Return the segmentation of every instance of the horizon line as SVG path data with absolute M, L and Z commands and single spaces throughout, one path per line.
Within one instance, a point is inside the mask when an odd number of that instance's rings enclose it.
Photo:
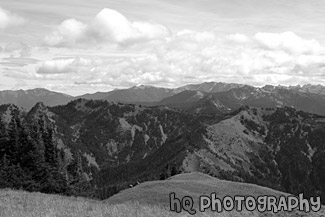
M 268 84 L 260 85 L 252 85 L 243 83 L 227 82 L 207 81 L 206 82 L 196 83 L 190 83 L 172 88 L 168 87 L 158 86 L 146 84 L 140 84 L 127 87 L 123 88 L 116 88 L 105 91 L 87 92 L 80 94 L 77 95 L 69 94 L 64 91 L 54 90 L 50 88 L 41 87 L 29 88 L 25 88 L 13 89 L 15 88 L 9 89 L 0 89 L 0 92 L 11 91 L 15 92 L 18 91 L 30 91 L 40 89 L 46 90 L 52 92 L 63 94 L 73 97 L 79 97 L 87 94 L 104 93 L 105 93 L 117 90 L 126 90 L 134 88 L 143 86 L 146 87 L 151 87 L 171 90 L 180 88 L 191 85 L 198 85 L 207 83 L 226 84 L 240 85 L 245 86 L 249 86 L 257 88 L 262 88 L 267 86 L 280 87 L 287 87 L 285 88 L 294 87 L 302 87 L 310 85 L 313 86 L 318 86 L 325 87 L 325 85 L 319 84 L 321 83 L 315 84 L 308 83 L 304 84 L 286 85 L 279 84 L 277 85 Z

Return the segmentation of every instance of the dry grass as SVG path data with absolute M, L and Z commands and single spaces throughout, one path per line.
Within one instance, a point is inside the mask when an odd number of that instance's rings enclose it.
M 31 193 L 23 191 L 4 190 L 0 190 L 0 217 L 180 217 L 193 216 L 184 211 L 179 214 L 168 210 L 169 202 L 169 193 L 175 192 L 177 196 L 185 195 L 189 195 L 196 199 L 203 194 L 207 195 L 215 191 L 219 196 L 230 195 L 258 195 L 267 194 L 277 196 L 285 194 L 281 192 L 255 185 L 242 183 L 230 182 L 216 179 L 207 175 L 199 173 L 193 173 L 189 174 L 183 174 L 175 176 L 168 180 L 162 181 L 155 181 L 143 183 L 133 188 L 125 190 L 105 201 L 99 201 L 82 198 L 72 197 L 67 197 L 56 195 L 50 195 L 39 193 Z M 325 217 L 324 211 L 317 213 L 299 213 L 295 212 L 289 213 L 280 213 L 276 214 L 270 213 L 248 212 L 249 211 L 238 212 L 237 211 L 220 213 L 214 212 L 199 212 L 194 216 L 211 217 L 215 216 L 226 217 L 238 217 L 242 216 L 247 217 L 296 216 L 321 216 Z
M 187 173 L 174 176 L 167 180 L 159 181 L 151 181 L 142 183 L 136 187 L 127 189 L 113 196 L 106 201 L 109 203 L 118 204 L 128 202 L 140 202 L 141 204 L 160 205 L 169 206 L 169 195 L 171 192 L 175 192 L 177 197 L 181 198 L 184 196 L 190 196 L 195 200 L 194 203 L 199 205 L 199 197 L 202 195 L 209 195 L 214 192 L 217 193 L 218 197 L 222 198 L 227 195 L 229 196 L 242 195 L 260 196 L 261 195 L 273 195 L 275 196 L 288 195 L 282 192 L 252 184 L 234 182 L 217 179 L 208 175 L 196 172 L 191 173 Z
M 112 205 L 108 203 L 104 203 L 100 201 L 90 200 L 82 198 L 58 196 L 59 195 L 50 195 L 38 193 L 30 193 L 22 191 L 4 190 L 0 190 L 0 216 L 3 217 L 175 217 L 179 217 L 192 216 L 185 212 L 179 214 L 172 212 L 165 208 L 153 205 L 144 205 L 137 203 L 129 203 Z M 194 216 L 210 217 L 214 216 L 231 217 L 248 216 L 250 217 L 259 216 L 323 216 L 319 213 L 307 214 L 289 213 L 291 214 L 285 213 L 274 215 L 267 213 L 262 214 L 257 212 L 248 212 L 246 211 L 242 212 L 208 213 L 210 212 L 200 213 Z M 324 217 L 324 212 L 322 212 Z

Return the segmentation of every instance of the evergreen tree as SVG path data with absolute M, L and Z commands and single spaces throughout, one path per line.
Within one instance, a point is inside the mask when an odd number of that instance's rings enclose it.
M 13 106 L 10 112 L 11 118 L 7 126 L 0 120 L 0 188 L 5 188 L 22 189 L 30 191 L 38 191 L 46 193 L 57 193 L 70 195 L 93 196 L 94 191 L 83 171 L 82 162 L 82 157 L 80 151 L 74 154 L 76 157 L 70 162 L 67 158 L 64 151 L 58 148 L 56 142 L 53 128 L 46 122 L 46 118 L 42 114 L 35 117 L 28 116 L 29 125 L 25 120 L 24 116 L 20 112 L 18 108 Z
M 20 148 L 19 139 L 19 134 L 18 129 L 20 126 L 20 120 L 14 114 L 11 118 L 11 119 L 8 126 L 8 138 L 4 152 L 7 156 L 7 158 L 10 162 L 14 164 L 18 163 L 18 152 Z
M 57 146 L 56 148 L 53 139 L 53 131 L 49 127 L 44 131 L 43 136 L 44 146 L 45 150 L 44 151 L 45 161 L 51 166 L 56 168 L 58 167 L 57 162 L 58 164 L 57 153 Z

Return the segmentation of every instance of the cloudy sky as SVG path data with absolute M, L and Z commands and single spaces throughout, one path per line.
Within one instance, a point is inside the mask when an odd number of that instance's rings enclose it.
M 242 83 L 258 86 L 269 84 L 277 85 L 318 84 L 325 84 L 325 0 L 319 0 L 182 0 L 91 0 L 0 0 L 0 90 L 9 89 L 27 89 L 41 87 L 74 95 L 82 94 L 87 92 L 108 91 L 117 88 L 129 87 L 140 84 L 169 87 L 175 87 L 190 83 L 198 83 L 206 81 L 214 81 Z

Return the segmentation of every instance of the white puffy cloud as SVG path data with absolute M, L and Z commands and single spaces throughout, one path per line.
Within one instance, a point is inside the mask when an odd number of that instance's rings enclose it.
M 282 33 L 257 33 L 254 37 L 254 39 L 264 47 L 268 49 L 277 50 L 284 50 L 289 52 L 293 54 L 310 54 L 319 53 L 320 51 L 321 45 L 317 41 L 313 39 L 309 40 L 304 39 L 298 36 L 292 32 L 286 32 Z
M 24 23 L 25 21 L 25 19 L 20 16 L 13 13 L 0 7 L 0 30 L 12 26 L 20 25 Z
M 52 74 L 54 75 L 72 73 L 77 73 L 82 72 L 83 69 L 89 70 L 91 73 L 91 68 L 95 67 L 95 66 L 100 64 L 100 61 L 96 58 L 85 58 L 78 57 L 74 58 L 59 58 L 46 61 L 44 61 L 37 71 L 37 74 L 51 75 Z
M 217 37 L 215 33 L 211 32 L 197 32 L 188 30 L 184 30 L 175 34 L 167 41 L 162 42 L 151 48 L 149 44 L 147 48 L 149 51 L 144 56 L 138 57 L 119 57 L 107 59 L 101 58 L 95 62 L 92 58 L 82 61 L 88 63 L 83 65 L 81 59 L 65 60 L 51 60 L 50 63 L 45 62 L 42 67 L 38 70 L 38 74 L 56 74 L 56 78 L 66 79 L 65 73 L 69 73 L 76 72 L 70 77 L 72 82 L 79 84 L 100 85 L 108 85 L 129 86 L 139 84 L 154 84 L 162 86 L 176 86 L 190 83 L 203 82 L 209 80 L 255 84 L 259 84 L 264 75 L 274 74 L 276 79 L 283 82 L 287 76 L 291 77 L 296 76 L 305 77 L 318 73 L 324 57 L 321 53 L 309 54 L 293 53 L 285 48 L 272 49 L 261 46 L 259 41 L 252 37 L 238 34 L 227 36 L 223 38 Z M 58 74 L 63 74 L 59 78 Z
M 130 44 L 158 39 L 166 38 L 170 33 L 168 29 L 162 25 L 145 22 L 130 22 L 123 14 L 111 9 L 106 8 L 101 11 L 87 24 L 86 24 L 74 19 L 69 19 L 62 22 L 53 33 L 45 37 L 44 41 L 46 45 L 53 46 L 69 46 L 93 44 L 112 43 L 116 43 L 122 45 Z
M 274 84 L 291 85 L 300 84 L 325 82 L 325 57 L 324 48 L 318 41 L 306 39 L 296 35 L 284 33 L 258 33 L 251 36 L 240 34 L 229 35 L 222 37 L 211 31 L 200 32 L 189 30 L 183 30 L 170 35 L 167 40 L 158 40 L 153 43 L 145 43 L 134 46 L 121 47 L 117 46 L 108 47 L 72 48 L 50 48 L 49 56 L 40 55 L 41 62 L 37 62 L 37 66 L 33 65 L 35 71 L 23 74 L 20 72 L 15 74 L 11 73 L 6 75 L 19 77 L 28 76 L 32 79 L 45 80 L 51 84 L 62 84 L 76 88 L 80 86 L 84 91 L 88 87 L 90 91 L 105 91 L 107 87 L 128 87 L 139 84 L 144 84 L 171 87 L 175 87 L 189 83 L 196 83 L 214 80 L 215 81 L 244 83 L 254 85 Z M 75 20 L 67 20 L 61 27 L 67 35 L 57 39 L 63 44 L 70 45 L 76 45 L 87 39 L 82 37 L 89 37 L 98 42 L 104 38 L 99 36 L 108 34 L 105 30 L 100 34 L 89 36 L 83 32 L 89 30 L 89 24 L 85 25 Z M 129 27 L 124 27 L 110 36 L 117 43 L 126 43 Z M 292 43 L 288 38 L 292 37 Z
M 40 74 L 64 74 L 70 72 L 71 68 L 71 64 L 73 63 L 74 59 L 56 59 L 58 60 L 53 60 L 45 61 L 42 65 L 38 70 L 37 73 Z
M 228 36 L 228 39 L 231 41 L 238 43 L 247 43 L 251 42 L 251 39 L 247 36 L 243 34 L 235 33 L 237 34 L 232 34 Z
M 64 46 L 69 45 L 74 45 L 79 41 L 81 40 L 86 29 L 86 25 L 74 19 L 69 19 L 62 22 L 55 32 L 52 33 L 52 34 L 45 37 L 45 42 L 49 45 L 51 46 L 60 45 Z
M 12 42 L 5 45 L 3 49 L 3 52 L 8 54 L 11 57 L 21 58 L 28 57 L 32 55 L 31 47 L 23 43 Z

